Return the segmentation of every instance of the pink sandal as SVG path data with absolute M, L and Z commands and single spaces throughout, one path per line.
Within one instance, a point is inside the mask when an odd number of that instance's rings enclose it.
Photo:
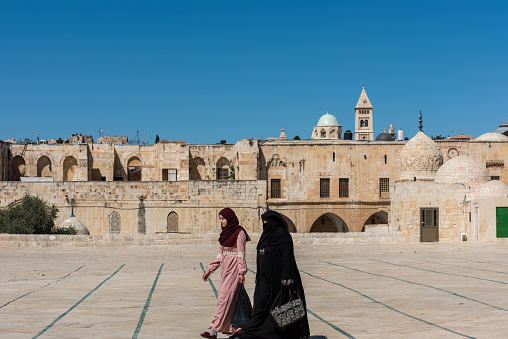
M 201 334 L 201 337 L 215 339 L 217 338 L 217 335 L 213 334 L 214 333 L 210 331 L 206 331 Z

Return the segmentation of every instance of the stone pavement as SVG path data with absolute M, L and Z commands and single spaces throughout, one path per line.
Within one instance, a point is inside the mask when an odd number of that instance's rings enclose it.
M 0 290 L 0 326 L 2 338 L 200 338 L 199 333 L 205 330 L 214 313 L 216 300 L 214 289 L 219 290 L 220 277 L 217 271 L 211 278 L 213 284 L 201 281 L 202 270 L 216 255 L 218 244 L 188 244 L 187 245 L 110 247 L 0 248 L 1 263 Z M 311 334 L 315 338 L 508 338 L 508 245 L 501 243 L 407 243 L 373 244 L 295 245 L 295 251 L 307 296 Z M 248 243 L 247 261 L 250 269 L 255 270 L 255 244 Z M 255 274 L 249 272 L 246 276 L 246 288 L 252 298 Z

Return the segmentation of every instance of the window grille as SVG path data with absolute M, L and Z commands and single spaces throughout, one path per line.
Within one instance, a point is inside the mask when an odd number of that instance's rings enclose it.
M 500 180 L 500 176 L 491 176 L 491 180 Z
M 330 197 L 330 179 L 328 178 L 321 178 L 320 181 L 320 197 L 322 198 L 326 198 Z
M 281 198 L 281 179 L 271 179 L 271 198 Z
M 217 178 L 219 180 L 226 180 L 229 175 L 229 169 L 227 168 L 220 168 L 218 169 Z
M 389 198 L 389 178 L 380 178 L 379 181 L 379 186 L 380 198 Z
M 340 178 L 339 181 L 339 197 L 349 197 L 349 178 Z

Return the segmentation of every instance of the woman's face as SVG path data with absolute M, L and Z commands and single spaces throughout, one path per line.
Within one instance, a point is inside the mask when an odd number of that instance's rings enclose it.
M 262 220 L 262 221 L 265 225 L 268 221 L 269 220 Z
M 227 224 L 227 220 L 221 215 L 219 215 L 219 219 L 220 221 L 221 227 L 225 227 Z

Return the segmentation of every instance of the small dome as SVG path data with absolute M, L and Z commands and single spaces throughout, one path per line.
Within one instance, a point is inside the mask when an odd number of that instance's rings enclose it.
M 401 174 L 402 174 L 401 179 L 406 179 L 413 180 L 413 178 L 426 179 L 434 178 L 436 172 L 443 163 L 443 154 L 435 142 L 421 131 L 406 143 L 399 155 Z
M 332 115 L 327 112 L 327 113 L 320 118 L 318 122 L 317 126 L 339 126 L 338 120 L 337 120 L 335 116 Z
M 383 132 L 376 137 L 376 141 L 394 141 L 395 139 L 395 137 L 389 133 Z
M 508 137 L 500 133 L 492 132 L 488 133 L 486 133 L 480 136 L 471 142 L 476 142 L 474 141 L 480 142 L 499 141 L 508 141 Z
M 504 197 L 508 196 L 508 185 L 507 185 L 502 182 L 498 180 L 492 180 L 483 184 L 478 190 L 475 195 L 476 196 L 491 196 Z
M 89 231 L 85 225 L 72 214 L 71 215 L 71 216 L 62 223 L 61 227 L 64 228 L 70 228 L 71 226 L 75 228 L 77 232 L 78 235 L 89 235 Z
M 508 124 L 501 124 L 497 129 L 492 132 L 497 133 L 504 134 L 507 135 L 504 133 L 508 132 Z
M 489 172 L 483 164 L 475 158 L 467 156 L 457 156 L 445 162 L 438 171 L 435 178 L 435 182 L 444 183 L 461 183 L 467 185 L 482 184 L 491 180 Z

